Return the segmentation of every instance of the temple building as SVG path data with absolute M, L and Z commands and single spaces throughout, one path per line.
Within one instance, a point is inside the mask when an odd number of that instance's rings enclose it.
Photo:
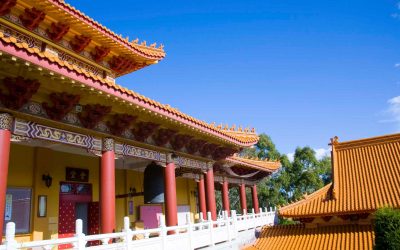
M 300 223 L 293 225 L 283 225 L 263 228 L 261 236 L 250 249 L 374 249 L 374 213 L 377 209 L 387 206 L 400 209 L 400 134 L 393 134 L 384 136 L 345 142 L 338 142 L 337 136 L 331 140 L 332 154 L 332 167 L 333 179 L 332 183 L 311 194 L 306 196 L 301 200 L 279 209 L 279 214 L 284 218 L 290 218 Z
M 123 216 L 129 216 L 133 228 L 153 228 L 159 225 L 160 215 L 165 215 L 167 227 L 187 223 L 185 214 L 190 213 L 192 221 L 198 220 L 200 212 L 205 216 L 209 211 L 213 220 L 217 220 L 215 192 L 221 189 L 224 210 L 230 212 L 229 188 L 240 188 L 241 213 L 252 207 L 259 214 L 256 183 L 280 168 L 280 162 L 240 158 L 238 152 L 257 143 L 258 137 L 254 129 L 231 126 L 218 126 L 204 122 L 116 84 L 118 77 L 158 63 L 166 56 L 163 46 L 129 39 L 116 34 L 61 0 L 0 0 L 0 216 L 0 229 L 4 235 L 6 223 L 14 221 L 18 241 L 27 241 L 66 237 L 75 234 L 75 219 L 82 218 L 84 234 L 110 233 L 123 230 Z M 252 204 L 246 204 L 246 187 L 252 190 Z M 339 196 L 341 187 L 336 187 Z

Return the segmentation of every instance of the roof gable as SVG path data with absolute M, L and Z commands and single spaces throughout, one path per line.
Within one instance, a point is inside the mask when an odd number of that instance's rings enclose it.
M 286 217 L 309 217 L 322 216 L 328 214 L 346 214 L 368 212 L 372 212 L 381 207 L 385 206 L 400 207 L 400 134 L 390 135 L 359 140 L 339 143 L 335 137 L 332 141 L 333 163 L 333 182 L 300 201 L 289 205 L 280 209 L 280 214 Z

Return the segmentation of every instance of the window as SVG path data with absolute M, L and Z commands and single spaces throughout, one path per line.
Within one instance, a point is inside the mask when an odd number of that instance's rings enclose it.
M 6 224 L 9 222 L 14 222 L 16 226 L 16 233 L 18 234 L 29 233 L 30 231 L 31 202 L 32 189 L 28 188 L 7 188 L 5 209 L 4 220 L 3 234 L 5 234 Z

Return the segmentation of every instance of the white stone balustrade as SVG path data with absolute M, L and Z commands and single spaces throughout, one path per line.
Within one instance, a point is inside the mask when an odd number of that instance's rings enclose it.
M 162 249 L 166 250 L 173 249 L 193 249 L 220 246 L 218 248 L 227 248 L 238 249 L 244 240 L 239 238 L 242 232 L 248 232 L 247 235 L 255 236 L 255 228 L 267 225 L 274 225 L 277 221 L 277 215 L 276 210 L 270 209 L 270 211 L 261 209 L 259 214 L 250 213 L 242 215 L 236 215 L 236 211 L 231 212 L 232 217 L 228 217 L 226 212 L 223 213 L 223 217 L 216 221 L 212 221 L 210 212 L 207 215 L 207 220 L 204 220 L 201 214 L 199 223 L 191 223 L 190 216 L 188 212 L 188 224 L 179 226 L 165 227 L 164 218 L 161 218 L 161 224 L 159 228 L 143 230 L 131 230 L 129 227 L 130 224 L 128 216 L 124 218 L 124 228 L 122 232 L 106 234 L 90 235 L 86 235 L 82 233 L 82 222 L 79 218 L 76 222 L 76 231 L 74 237 L 18 243 L 15 239 L 15 224 L 12 222 L 7 223 L 5 241 L 0 246 L 0 250 L 35 249 L 57 249 L 57 246 L 67 244 L 76 250 L 87 249 L 116 249 L 120 250 L 135 249 L 149 250 Z M 89 242 L 99 242 L 99 245 L 90 245 Z M 167 234 L 168 231 L 175 231 L 177 234 Z

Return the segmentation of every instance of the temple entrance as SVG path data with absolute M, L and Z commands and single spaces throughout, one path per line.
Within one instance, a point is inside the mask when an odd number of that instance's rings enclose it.
M 77 219 L 81 219 L 83 223 L 83 233 L 87 235 L 90 234 L 99 234 L 99 207 L 98 202 L 92 202 L 92 184 L 88 183 L 60 182 L 59 205 L 59 210 L 58 233 L 60 238 L 72 237 L 75 233 L 75 222 Z M 69 245 L 60 245 L 59 249 L 69 248 Z

